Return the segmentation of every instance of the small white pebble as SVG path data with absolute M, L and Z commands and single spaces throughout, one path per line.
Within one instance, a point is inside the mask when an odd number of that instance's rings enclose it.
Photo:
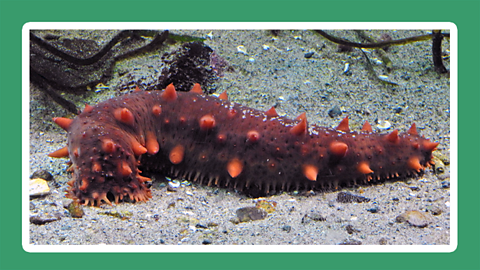
M 213 39 L 213 34 L 211 30 L 206 36 L 207 37 L 211 39 Z
M 268 45 L 264 44 L 262 46 L 264 50 L 269 50 L 270 47 Z
M 298 35 L 299 36 L 294 36 L 294 39 L 297 40 L 302 40 L 302 37 Z
M 377 125 L 378 128 L 384 130 L 386 130 L 390 128 L 391 126 L 390 122 L 385 120 L 379 120 L 378 124 Z
M 255 59 L 251 57 L 250 58 L 249 57 L 247 61 L 252 63 L 255 62 Z
M 242 45 L 238 45 L 240 46 L 237 46 L 237 52 L 241 53 L 245 55 L 248 55 L 246 48 Z

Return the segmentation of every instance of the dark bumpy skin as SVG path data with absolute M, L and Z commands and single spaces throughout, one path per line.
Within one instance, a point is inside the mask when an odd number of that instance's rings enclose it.
M 68 152 L 72 161 L 73 175 L 69 196 L 80 200 L 83 204 L 99 205 L 102 200 L 108 203 L 107 194 L 111 193 L 116 202 L 126 196 L 137 201 L 145 201 L 152 196 L 144 183 L 150 179 L 140 175 L 139 164 L 144 170 L 155 171 L 210 185 L 232 188 L 254 194 L 259 194 L 282 190 L 296 190 L 325 189 L 377 181 L 397 177 L 405 177 L 421 171 L 431 163 L 431 153 L 438 144 L 421 137 L 417 133 L 414 125 L 407 133 L 373 134 L 368 123 L 361 132 L 349 132 L 347 118 L 335 130 L 314 125 L 309 127 L 304 114 L 293 120 L 277 116 L 273 108 L 266 112 L 256 110 L 227 101 L 223 95 L 219 98 L 211 96 L 203 97 L 197 89 L 186 93 L 178 92 L 171 85 L 164 91 L 137 92 L 103 102 L 93 107 L 87 106 L 85 110 L 73 120 L 63 118 L 54 120 L 68 131 Z M 61 149 L 50 156 L 66 156 L 66 150 L 61 155 Z

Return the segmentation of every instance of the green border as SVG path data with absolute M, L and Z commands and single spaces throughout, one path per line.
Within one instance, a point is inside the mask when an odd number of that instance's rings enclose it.
M 153 268 L 202 269 L 308 269 L 312 268 L 333 269 L 480 269 L 480 240 L 478 200 L 479 184 L 478 174 L 479 132 L 478 118 L 479 114 L 479 64 L 480 2 L 475 0 L 435 1 L 423 0 L 407 1 L 403 0 L 389 1 L 306 1 L 302 0 L 250 1 L 143 1 L 100 0 L 88 1 L 48 1 L 0 0 L 0 181 L 0 269 L 149 269 Z M 454 253 L 426 254 L 237 254 L 29 254 L 21 248 L 21 181 L 21 140 L 21 32 L 23 24 L 31 21 L 41 22 L 46 21 L 396 21 L 448 21 L 457 24 L 459 40 L 459 89 L 458 93 L 459 155 L 459 213 L 458 248 Z

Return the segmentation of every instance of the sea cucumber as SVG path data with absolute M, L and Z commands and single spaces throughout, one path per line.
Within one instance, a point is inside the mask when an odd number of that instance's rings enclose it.
M 145 183 L 151 179 L 141 175 L 142 171 L 154 171 L 204 184 L 231 188 L 249 193 L 267 194 L 282 190 L 323 190 L 359 184 L 374 183 L 394 178 L 404 178 L 420 173 L 432 163 L 432 153 L 438 144 L 418 135 L 415 124 L 404 134 L 394 130 L 388 134 L 373 133 L 370 125 L 367 121 L 360 132 L 350 131 L 347 117 L 334 129 L 308 124 L 305 112 L 294 120 L 278 116 L 273 107 L 266 112 L 250 108 L 228 101 L 225 92 L 218 97 L 203 95 L 198 83 L 189 92 L 177 92 L 172 84 L 162 91 L 136 91 L 92 106 L 88 105 L 75 119 L 57 117 L 52 120 L 68 132 L 67 146 L 50 154 L 51 157 L 71 157 L 73 176 L 67 196 L 87 205 L 100 205 L 102 201 L 111 204 L 111 199 L 117 203 L 127 196 L 133 201 L 148 201 L 152 193 Z

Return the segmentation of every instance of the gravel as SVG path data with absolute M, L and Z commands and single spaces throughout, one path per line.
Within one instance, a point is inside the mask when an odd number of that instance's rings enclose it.
M 133 245 L 377 245 L 448 245 L 450 241 L 450 165 L 445 165 L 443 173 L 435 174 L 429 169 L 421 176 L 384 184 L 345 189 L 335 192 L 306 194 L 284 193 L 268 197 L 269 201 L 277 202 L 274 210 L 262 219 L 234 223 L 238 209 L 255 207 L 256 201 L 234 191 L 182 182 L 174 187 L 153 182 L 152 199 L 145 203 L 122 203 L 113 206 L 83 207 L 84 214 L 79 218 L 72 217 L 66 207 L 72 202 L 63 196 L 71 176 L 67 171 L 66 159 L 51 159 L 46 154 L 65 146 L 67 133 L 54 125 L 50 118 L 70 115 L 31 83 L 30 171 L 47 170 L 55 179 L 49 182 L 51 192 L 46 196 L 30 198 L 30 227 L 29 242 L 34 245 L 87 245 L 110 244 Z M 393 62 L 393 70 L 389 73 L 379 64 L 373 51 L 366 51 L 377 75 L 388 75 L 389 84 L 378 80 L 369 70 L 363 53 L 357 49 L 350 52 L 339 52 L 338 46 L 310 31 L 280 31 L 275 39 L 270 31 L 225 31 L 213 30 L 205 42 L 233 68 L 217 81 L 217 94 L 227 90 L 230 100 L 258 109 L 267 110 L 274 104 L 278 113 L 293 118 L 305 111 L 310 123 L 334 128 L 341 120 L 340 114 L 349 116 L 351 130 L 359 130 L 367 119 L 375 130 L 378 121 L 388 121 L 392 128 L 405 132 L 414 121 L 421 135 L 441 143 L 437 151 L 448 157 L 450 149 L 450 124 L 449 76 L 435 73 L 431 59 L 431 43 L 422 42 L 389 48 L 387 54 Z M 118 70 L 134 69 L 137 65 L 151 66 L 159 62 L 159 55 L 148 54 L 118 63 L 108 84 L 109 89 L 77 96 L 67 93 L 63 96 L 79 105 L 85 102 L 94 103 L 123 93 L 115 92 L 115 86 L 123 82 Z M 371 36 L 378 37 L 387 32 L 395 39 L 423 34 L 427 31 L 373 31 Z M 340 192 L 370 199 L 362 202 L 338 203 L 337 198 Z M 353 31 L 328 31 L 336 36 L 359 42 Z M 204 38 L 211 30 L 196 31 L 172 31 Z M 397 222 L 397 217 L 408 212 L 414 222 Z M 413 212 L 417 218 L 428 214 L 428 222 L 413 220 Z M 244 45 L 247 54 L 236 51 L 239 45 Z M 445 53 L 449 47 L 447 39 L 442 46 Z M 331 108 L 338 108 L 331 118 L 328 113 Z M 65 35 L 76 35 L 75 31 L 68 31 Z M 343 72 L 347 63 L 349 72 Z

